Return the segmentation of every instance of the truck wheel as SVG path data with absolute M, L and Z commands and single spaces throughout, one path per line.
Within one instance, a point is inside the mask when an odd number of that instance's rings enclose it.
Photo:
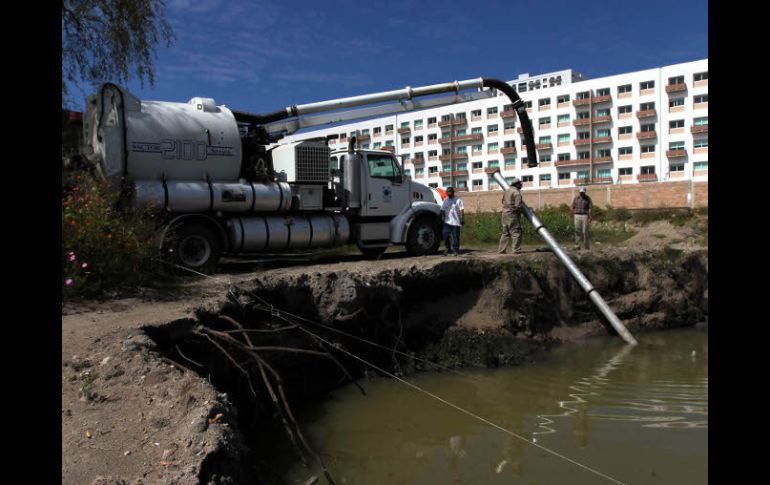
M 437 222 L 430 217 L 422 216 L 411 224 L 407 238 L 406 249 L 409 254 L 415 256 L 422 256 L 436 253 L 439 247 L 441 240 L 441 236 Z
M 216 267 L 222 250 L 222 246 L 219 236 L 210 228 L 202 224 L 194 223 L 180 225 L 172 231 L 168 245 L 171 261 L 180 266 L 204 273 L 212 272 Z M 179 270 L 185 273 L 190 273 L 183 270 Z

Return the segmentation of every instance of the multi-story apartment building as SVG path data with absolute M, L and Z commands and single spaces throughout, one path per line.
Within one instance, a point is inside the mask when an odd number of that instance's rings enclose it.
M 507 179 L 517 176 L 522 179 L 524 188 L 565 187 L 588 184 L 631 184 L 689 180 L 708 181 L 708 59 L 696 61 L 589 80 L 571 69 L 532 77 L 525 74 L 510 82 L 525 103 L 533 126 L 539 166 L 528 169 L 526 147 L 516 114 L 503 95 L 481 100 L 379 118 L 296 134 L 287 140 L 328 137 L 331 148 L 346 146 L 349 135 L 358 134 L 359 146 L 364 149 L 385 149 L 401 157 L 406 175 L 433 187 L 452 186 L 471 191 L 495 190 L 500 187 L 487 175 L 499 168 Z

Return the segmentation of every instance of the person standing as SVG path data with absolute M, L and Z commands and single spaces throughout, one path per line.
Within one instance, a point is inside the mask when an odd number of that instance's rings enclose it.
M 460 235 L 460 228 L 464 223 L 464 207 L 462 199 L 458 197 L 456 199 L 453 186 L 446 189 L 447 196 L 443 201 L 441 209 L 441 215 L 443 223 L 443 229 L 442 233 L 446 248 L 444 255 L 450 254 L 450 251 L 454 256 L 459 255 Z M 450 236 L 452 243 L 450 247 Z
M 522 200 L 521 191 L 522 183 L 520 179 L 514 177 L 508 189 L 504 192 L 502 200 L 502 234 L 500 240 L 498 252 L 502 254 L 506 252 L 509 242 L 512 242 L 513 253 L 518 254 L 522 252 L 521 247 L 522 242 L 521 209 Z
M 589 226 L 592 220 L 592 199 L 587 195 L 585 187 L 580 187 L 578 196 L 575 197 L 570 208 L 570 213 L 574 216 L 575 234 L 575 250 L 581 249 L 581 239 L 582 245 L 586 250 L 590 249 Z

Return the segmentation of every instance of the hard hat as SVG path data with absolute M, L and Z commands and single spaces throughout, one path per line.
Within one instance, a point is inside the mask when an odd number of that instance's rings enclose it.
M 580 187 L 579 192 L 582 193 L 586 193 L 586 188 L 584 187 Z
M 521 180 L 514 176 L 512 180 L 511 181 L 510 185 L 514 185 L 522 182 L 521 181 Z

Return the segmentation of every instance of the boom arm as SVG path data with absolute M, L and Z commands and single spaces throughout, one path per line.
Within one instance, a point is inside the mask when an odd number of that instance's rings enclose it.
M 489 78 L 479 78 L 414 88 L 408 87 L 402 89 L 287 107 L 282 110 L 260 115 L 236 110 L 232 111 L 237 121 L 258 125 L 272 136 L 278 138 L 295 132 L 300 129 L 351 120 L 435 107 L 488 98 L 495 94 L 490 90 L 461 94 L 460 91 L 475 88 L 493 88 L 502 92 L 509 98 L 520 121 L 524 134 L 528 157 L 528 166 L 533 167 L 538 165 L 532 126 L 522 100 L 511 86 L 501 80 Z M 424 100 L 413 100 L 412 98 L 455 91 L 454 95 Z M 356 110 L 338 111 L 347 108 L 382 103 L 391 103 Z M 326 112 L 326 114 L 310 117 L 306 115 Z

